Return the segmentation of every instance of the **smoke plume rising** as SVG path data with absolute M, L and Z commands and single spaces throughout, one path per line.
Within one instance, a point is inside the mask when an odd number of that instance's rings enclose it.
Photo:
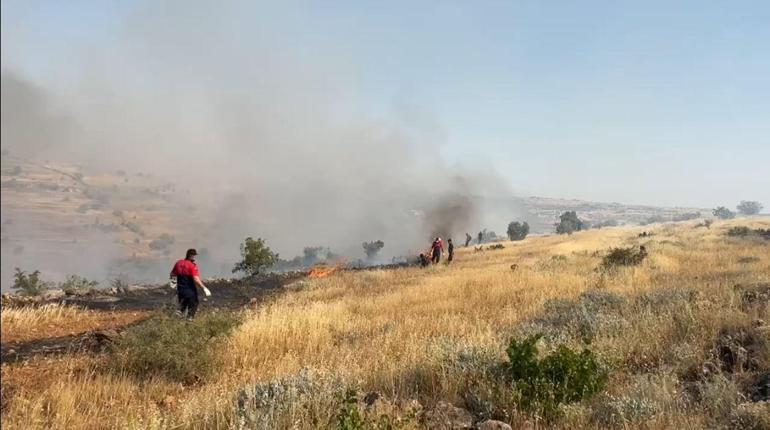
M 142 5 L 126 17 L 120 37 L 89 48 L 88 56 L 80 56 L 81 81 L 62 83 L 33 82 L 4 57 L 2 102 L 3 148 L 36 159 L 61 159 L 104 171 L 149 172 L 190 192 L 178 195 L 186 206 L 194 207 L 195 232 L 177 239 L 172 258 L 189 246 L 208 249 L 217 272 L 236 260 L 239 242 L 247 236 L 262 237 L 285 258 L 300 254 L 304 246 L 329 246 L 334 252 L 355 258 L 362 256 L 361 241 L 384 240 L 383 255 L 394 256 L 425 247 L 432 235 L 452 236 L 480 227 L 478 196 L 508 191 L 489 171 L 483 177 L 446 164 L 439 154 L 444 135 L 439 122 L 422 111 L 414 100 L 394 100 L 384 114 L 372 115 L 359 95 L 360 78 L 343 49 L 317 35 L 295 34 L 296 25 L 307 25 L 298 11 L 287 8 L 279 21 L 253 13 L 252 6 L 213 7 L 170 2 L 151 3 Z M 3 253 L 4 284 L 15 261 Z M 27 266 L 45 270 L 50 264 L 43 257 Z M 74 271 L 82 263 L 76 255 L 71 265 Z M 119 247 L 115 244 L 98 244 L 99 249 Z

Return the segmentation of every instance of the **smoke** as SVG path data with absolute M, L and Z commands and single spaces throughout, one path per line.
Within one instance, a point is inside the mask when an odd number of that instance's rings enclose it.
M 127 14 L 120 37 L 105 41 L 101 48 L 91 46 L 80 67 L 84 80 L 46 87 L 44 81 L 31 85 L 17 75 L 3 72 L 3 145 L 31 156 L 51 158 L 69 156 L 71 161 L 95 169 L 149 172 L 190 192 L 178 195 L 183 207 L 194 207 L 196 212 L 180 211 L 176 223 L 185 228 L 176 233 L 177 255 L 186 247 L 206 248 L 217 272 L 237 259 L 238 245 L 246 236 L 261 237 L 284 257 L 298 255 L 305 246 L 322 245 L 349 257 L 362 257 L 361 241 L 384 240 L 383 254 L 396 255 L 424 247 L 433 235 L 450 236 L 478 227 L 483 209 L 478 198 L 486 193 L 510 193 L 491 171 L 482 175 L 446 164 L 439 154 L 446 135 L 437 119 L 409 97 L 394 97 L 383 113 L 372 115 L 371 101 L 362 95 L 362 80 L 351 54 L 333 40 L 326 40 L 298 11 L 288 7 L 271 16 L 255 12 L 253 5 L 208 6 L 169 2 L 151 2 Z M 45 260 L 34 266 L 45 270 Z
M 70 146 L 75 126 L 74 122 L 55 107 L 44 89 L 36 86 L 30 82 L 11 72 L 3 70 L 1 78 L 2 95 L 0 105 L 0 140 L 3 144 L 3 148 L 24 156 L 32 157 L 41 156 L 62 156 Z

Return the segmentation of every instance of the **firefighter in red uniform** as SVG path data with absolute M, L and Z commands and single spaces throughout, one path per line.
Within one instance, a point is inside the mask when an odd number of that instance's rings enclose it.
M 186 257 L 176 262 L 169 276 L 176 279 L 176 286 L 178 298 L 182 315 L 190 319 L 194 318 L 198 305 L 198 296 L 197 287 L 201 288 L 206 296 L 210 296 L 210 292 L 206 287 L 201 280 L 197 264 L 195 262 L 197 251 L 194 249 L 188 249 L 186 253 Z
M 444 249 L 443 245 L 443 241 L 437 236 L 431 246 L 432 250 L 431 252 L 432 260 L 433 264 L 438 264 Z

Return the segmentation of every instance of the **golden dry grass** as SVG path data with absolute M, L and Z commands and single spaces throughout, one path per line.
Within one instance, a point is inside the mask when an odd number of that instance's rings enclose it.
M 219 379 L 202 387 L 186 388 L 163 380 L 140 381 L 93 371 L 66 374 L 42 391 L 16 391 L 4 413 L 4 425 L 13 428 L 225 428 L 237 426 L 236 400 L 240 390 L 257 382 L 282 381 L 313 370 L 326 390 L 263 416 L 262 426 L 288 428 L 315 428 L 333 422 L 337 384 L 380 393 L 393 401 L 393 414 L 403 412 L 408 399 L 419 399 L 426 407 L 441 399 L 462 405 L 469 370 L 456 364 L 458 353 L 502 362 L 507 341 L 535 318 L 543 315 L 543 305 L 557 298 L 575 299 L 585 291 L 598 289 L 627 297 L 688 288 L 700 292 L 696 301 L 669 308 L 663 299 L 659 308 L 628 306 L 620 316 L 622 331 L 599 333 L 590 346 L 614 368 L 607 394 L 622 399 L 641 396 L 653 403 L 657 414 L 642 421 L 625 421 L 625 426 L 645 428 L 704 427 L 710 422 L 709 407 L 682 407 L 680 374 L 706 360 L 714 340 L 725 326 L 751 324 L 753 319 L 767 315 L 767 307 L 738 313 L 734 285 L 770 282 L 770 254 L 767 241 L 727 238 L 724 231 L 732 225 L 770 228 L 767 217 L 717 222 L 709 229 L 694 227 L 694 221 L 641 228 L 615 228 L 582 232 L 569 236 L 531 237 L 496 251 L 473 252 L 472 248 L 460 249 L 452 266 L 340 273 L 297 288 L 258 310 L 249 311 L 221 353 L 225 363 Z M 651 256 L 638 267 L 624 268 L 610 274 L 598 270 L 602 252 L 613 246 L 646 245 Z M 601 405 L 583 404 L 567 407 L 562 422 L 550 425 L 568 427 L 596 427 Z M 643 230 L 655 232 L 653 237 L 636 237 Z M 526 417 L 510 416 L 512 424 L 520 424 Z M 578 339 L 565 340 L 580 347 Z M 755 257 L 749 264 L 741 257 Z
M 3 343 L 12 342 L 22 342 L 37 339 L 77 334 L 92 330 L 119 327 L 136 321 L 146 317 L 146 312 L 133 311 L 107 312 L 94 311 L 75 306 L 62 304 L 47 304 L 37 307 L 3 307 L 0 313 L 1 332 L 0 337 Z

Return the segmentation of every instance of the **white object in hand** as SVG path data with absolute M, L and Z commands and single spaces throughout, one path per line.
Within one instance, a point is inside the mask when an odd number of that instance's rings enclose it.
M 206 287 L 204 285 L 203 290 L 204 293 L 206 297 L 211 296 L 211 294 L 210 290 Z

